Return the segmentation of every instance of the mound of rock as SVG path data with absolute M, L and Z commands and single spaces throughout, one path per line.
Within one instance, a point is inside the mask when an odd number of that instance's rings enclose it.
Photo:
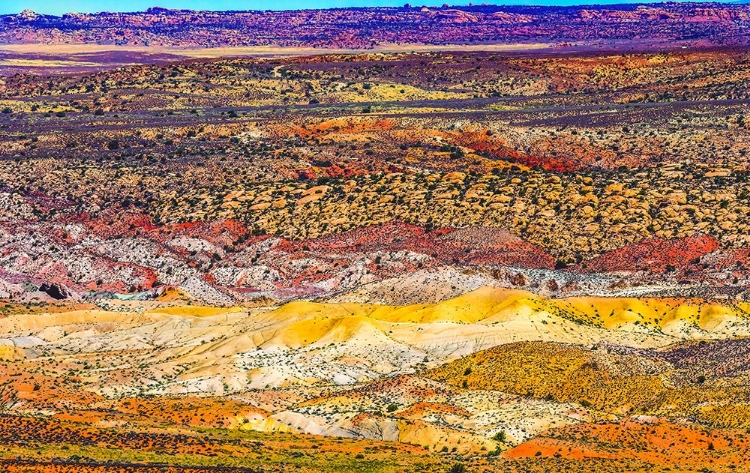
M 602 255 L 583 262 L 574 269 L 590 273 L 619 272 L 630 272 L 643 271 L 655 273 L 662 273 L 684 267 L 719 248 L 719 243 L 716 238 L 702 234 L 696 234 L 690 237 L 667 240 L 656 238 L 652 238 L 608 252 Z

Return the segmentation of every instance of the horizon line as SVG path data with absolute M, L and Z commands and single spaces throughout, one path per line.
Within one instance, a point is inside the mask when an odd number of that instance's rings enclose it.
M 516 2 L 495 3 L 489 2 L 475 3 L 471 2 L 461 3 L 444 3 L 439 5 L 413 4 L 406 2 L 400 5 L 363 5 L 355 4 L 348 6 L 335 6 L 312 8 L 286 8 L 242 9 L 231 8 L 223 9 L 210 9 L 175 7 L 168 7 L 157 5 L 135 10 L 116 10 L 80 11 L 73 10 L 60 13 L 47 13 L 38 8 L 31 7 L 9 12 L 0 12 L 0 16 L 6 16 L 19 15 L 26 11 L 41 15 L 59 17 L 69 14 L 88 14 L 93 15 L 109 13 L 136 14 L 155 9 L 179 12 L 200 12 L 225 13 L 262 12 L 328 11 L 362 9 L 392 9 L 396 10 L 429 8 L 434 9 L 490 7 L 510 7 L 514 8 L 525 7 L 534 8 L 544 7 L 551 8 L 572 9 L 582 7 L 608 7 L 644 5 L 711 4 L 747 4 L 747 0 L 680 0 L 676 1 L 654 0 L 640 0 L 632 1 L 614 0 L 610 1 L 594 0 L 590 2 L 577 0 L 572 0 L 576 3 L 561 3 L 554 0 L 540 0 L 536 1 L 520 0 Z

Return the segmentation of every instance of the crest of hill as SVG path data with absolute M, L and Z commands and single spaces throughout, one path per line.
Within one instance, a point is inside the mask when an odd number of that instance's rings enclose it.
M 651 238 L 609 252 L 581 263 L 576 269 L 586 272 L 593 273 L 627 271 L 647 271 L 657 273 L 662 273 L 671 268 L 678 268 L 688 265 L 693 261 L 719 249 L 719 243 L 717 239 L 711 236 L 703 234 L 696 234 L 689 237 L 666 240 L 658 238 Z
M 519 306 L 528 305 L 538 309 L 542 307 L 538 301 L 545 299 L 527 291 L 489 287 L 482 287 L 465 294 L 434 304 L 419 304 L 399 306 L 346 302 L 342 303 L 325 303 L 302 301 L 295 301 L 284 305 L 268 314 L 269 319 L 282 320 L 320 318 L 329 319 L 333 318 L 362 317 L 385 322 L 426 324 L 431 323 L 454 323 L 459 324 L 476 323 L 491 317 L 497 317 L 506 312 L 516 312 Z
M 573 402 L 602 411 L 618 414 L 637 412 L 650 415 L 660 415 L 669 410 L 677 417 L 691 415 L 717 426 L 750 426 L 750 410 L 732 405 L 741 399 L 746 402 L 748 398 L 746 370 L 747 344 L 744 340 L 685 344 L 665 349 L 635 349 L 604 344 L 592 347 L 554 342 L 521 342 L 502 345 L 479 351 L 428 371 L 426 377 L 465 389 L 498 391 L 561 402 Z M 729 369 L 724 369 L 711 351 L 715 351 L 725 358 Z
M 611 329 L 616 329 L 628 325 L 638 325 L 655 328 L 666 332 L 675 331 L 686 324 L 705 330 L 714 330 L 729 322 L 747 321 L 750 316 L 750 304 L 739 302 L 730 303 L 681 298 L 618 298 L 596 297 L 574 297 L 550 301 L 556 308 L 574 319 Z
M 208 325 L 228 317 L 263 327 L 262 334 L 241 344 L 298 348 L 314 344 L 321 345 L 361 342 L 369 344 L 378 343 L 448 343 L 474 337 L 498 336 L 497 342 L 526 339 L 549 339 L 559 341 L 572 341 L 569 337 L 574 333 L 597 341 L 603 337 L 624 342 L 624 337 L 632 335 L 639 339 L 650 336 L 663 341 L 683 339 L 750 336 L 750 303 L 703 301 L 686 299 L 578 297 L 553 299 L 522 290 L 483 286 L 475 290 L 435 303 L 396 305 L 350 302 L 317 302 L 297 300 L 273 309 L 259 309 L 251 314 L 240 308 L 219 308 L 207 306 L 176 306 L 150 309 L 138 315 L 97 310 L 83 310 L 48 314 L 38 317 L 14 315 L 0 320 L 0 334 L 48 332 L 47 327 L 64 327 L 69 332 L 108 323 L 136 326 L 140 323 L 162 322 L 172 324 L 183 318 L 206 317 Z
M 471 389 L 496 390 L 541 398 L 548 398 L 563 402 L 575 401 L 584 403 L 603 410 L 617 410 L 643 406 L 666 389 L 660 376 L 670 368 L 669 364 L 634 355 L 615 355 L 566 344 L 538 342 L 522 342 L 503 345 L 479 352 L 429 371 L 427 377 Z
M 688 342 L 659 352 L 657 355 L 678 367 L 711 377 L 720 376 L 740 376 L 750 374 L 750 339 L 736 339 L 732 340 L 722 340 L 709 343 L 704 341 L 696 342 Z
M 429 254 L 434 258 L 446 264 L 462 263 L 472 265 L 480 264 L 503 265 L 527 268 L 539 268 L 552 269 L 555 264 L 554 258 L 541 246 L 528 242 L 504 229 L 491 227 L 449 228 L 429 229 L 425 227 L 393 221 L 379 225 L 374 225 L 347 231 L 301 242 L 289 242 L 280 248 L 293 251 L 308 249 L 325 253 L 339 254 L 353 252 L 362 253 L 408 251 L 416 253 Z
M 374 339 L 380 338 L 393 324 L 423 324 L 490 325 L 514 321 L 536 326 L 534 321 L 560 319 L 581 325 L 616 331 L 643 331 L 683 338 L 692 336 L 730 333 L 735 336 L 749 334 L 750 303 L 725 303 L 684 299 L 580 297 L 557 299 L 546 298 L 527 291 L 484 286 L 456 297 L 432 304 L 414 304 L 402 306 L 349 302 L 335 303 L 300 301 L 291 302 L 263 315 L 270 323 L 284 323 L 279 340 L 285 345 L 299 347 L 318 341 L 342 342 L 358 335 Z

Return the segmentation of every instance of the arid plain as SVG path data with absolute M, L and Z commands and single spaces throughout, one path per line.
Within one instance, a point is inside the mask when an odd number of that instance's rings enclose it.
M 546 10 L 540 7 L 401 8 L 278 13 L 278 18 L 331 34 L 299 36 L 281 27 L 269 41 L 263 29 L 273 14 L 192 12 L 157 9 L 131 14 L 48 16 L 27 12 L 0 18 L 0 129 L 0 470 L 15 472 L 322 471 L 403 472 L 717 472 L 750 471 L 750 121 L 750 50 L 747 45 L 747 5 L 667 4 Z M 372 42 L 351 15 L 369 18 Z M 177 25 L 202 25 L 189 37 Z M 623 33 L 622 24 L 634 25 L 638 39 Z

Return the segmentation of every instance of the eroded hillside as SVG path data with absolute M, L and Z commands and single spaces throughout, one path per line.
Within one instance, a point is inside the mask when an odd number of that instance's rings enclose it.
M 583 457 L 600 460 L 604 469 L 628 465 L 653 471 L 674 466 L 689 469 L 711 464 L 729 472 L 747 451 L 744 430 L 750 427 L 747 386 L 750 318 L 745 304 L 721 304 L 671 299 L 607 299 L 598 304 L 587 298 L 549 299 L 519 290 L 485 288 L 434 304 L 391 306 L 360 303 L 317 303 L 297 301 L 277 307 L 251 309 L 187 306 L 169 300 L 124 304 L 118 312 L 71 306 L 31 313 L 23 308 L 5 307 L 9 314 L 0 320 L 1 421 L 8 431 L 25 433 L 0 436 L 0 445 L 22 458 L 28 454 L 28 442 L 45 446 L 43 457 L 24 463 L 1 460 L 8 468 L 41 468 L 69 448 L 87 464 L 108 459 L 123 463 L 162 461 L 179 453 L 185 466 L 251 467 L 262 462 L 273 471 L 291 463 L 320 472 L 320 462 L 333 462 L 327 471 L 349 471 L 362 460 L 373 460 L 372 471 L 439 471 L 456 462 L 506 471 L 542 471 L 553 461 L 579 468 Z M 667 455 L 661 442 L 679 439 L 678 455 Z M 646 434 L 651 429 L 663 432 L 665 441 Z M 314 452 L 308 462 L 292 452 Z M 405 465 L 415 460 L 423 466 L 414 470 Z M 615 446 L 605 439 L 627 437 Z M 612 311 L 602 320 L 599 310 Z
M 153 288 L 178 287 L 189 297 L 214 304 L 329 296 L 404 275 L 461 272 L 441 294 L 454 295 L 486 285 L 524 288 L 551 295 L 643 293 L 743 298 L 747 279 L 747 174 L 747 52 L 742 47 L 645 53 L 375 53 L 276 59 L 197 60 L 46 77 L 21 73 L 4 79 L 0 125 L 0 213 L 4 253 L 1 295 L 44 300 L 37 290 L 45 283 L 64 287 L 64 296 L 111 297 L 111 293 L 151 298 Z

